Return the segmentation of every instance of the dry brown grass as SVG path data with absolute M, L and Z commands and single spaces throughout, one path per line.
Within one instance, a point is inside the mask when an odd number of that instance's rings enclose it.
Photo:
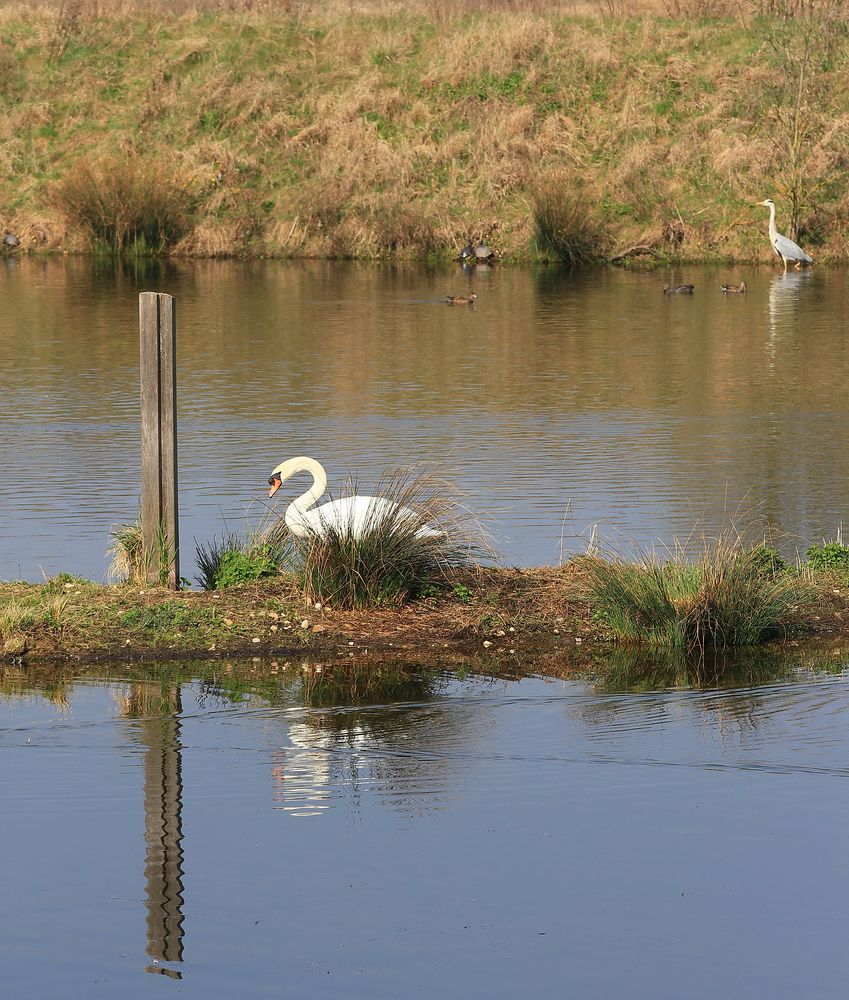
M 746 238 L 734 221 L 757 196 L 782 196 L 783 172 L 773 144 L 776 124 L 764 95 L 776 69 L 760 28 L 748 17 L 758 4 L 728 5 L 724 20 L 669 19 L 666 0 L 648 0 L 643 6 L 591 3 L 425 0 L 421 3 L 332 1 L 324 3 L 188 2 L 166 7 L 163 0 L 113 6 L 86 0 L 62 21 L 59 1 L 1 7 L 3 80 L 17 92 L 0 119 L 0 204 L 15 227 L 50 234 L 42 246 L 61 239 L 62 222 L 48 196 L 51 184 L 82 160 L 95 165 L 121 151 L 171 163 L 197 213 L 176 251 L 202 255 L 255 254 L 408 257 L 455 252 L 473 234 L 494 243 L 501 255 L 525 257 L 534 252 L 530 186 L 540 175 L 559 174 L 591 190 L 600 221 L 624 247 L 679 223 L 686 240 L 665 240 L 664 248 L 692 258 L 716 253 L 769 257 L 769 245 Z M 843 247 L 843 234 L 829 227 L 841 214 L 848 101 L 845 46 L 818 81 L 819 108 L 804 157 L 809 231 L 816 225 L 820 260 Z M 76 222 L 65 237 L 68 248 L 85 245 Z
M 188 199 L 183 186 L 165 164 L 141 161 L 125 156 L 94 161 L 80 160 L 54 188 L 53 196 L 56 204 L 74 224 L 88 233 L 93 241 L 106 246 L 114 253 L 122 252 L 131 246 L 142 243 L 146 251 L 160 251 L 174 244 L 185 226 L 188 212 Z

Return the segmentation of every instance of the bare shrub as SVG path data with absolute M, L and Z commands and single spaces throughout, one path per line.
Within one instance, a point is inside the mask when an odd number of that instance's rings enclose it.
M 147 251 L 161 251 L 178 239 L 185 226 L 188 213 L 188 198 L 181 184 L 159 164 L 109 156 L 93 163 L 87 160 L 79 161 L 54 188 L 54 199 L 57 206 L 66 213 L 70 221 L 88 233 L 92 239 L 110 248 L 113 253 L 120 253 L 132 246 Z

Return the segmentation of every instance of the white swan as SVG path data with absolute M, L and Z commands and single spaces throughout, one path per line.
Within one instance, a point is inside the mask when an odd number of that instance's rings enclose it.
M 422 525 L 420 517 L 411 509 L 381 497 L 357 495 L 326 503 L 317 508 L 309 509 L 327 490 L 327 476 L 321 464 L 312 458 L 301 456 L 284 461 L 274 469 L 269 479 L 269 499 L 273 496 L 285 481 L 297 473 L 308 472 L 313 476 L 313 484 L 308 491 L 290 503 L 284 512 L 284 521 L 293 535 L 304 538 L 313 535 L 325 537 L 331 532 L 358 539 L 384 521 L 391 521 L 398 527 L 419 525 L 415 533 L 416 538 L 440 537 L 445 533 L 427 525 Z

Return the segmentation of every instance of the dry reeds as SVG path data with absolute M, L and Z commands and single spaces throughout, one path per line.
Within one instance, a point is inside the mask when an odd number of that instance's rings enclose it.
M 74 224 L 88 232 L 92 240 L 117 254 L 133 248 L 140 252 L 161 252 L 177 240 L 185 227 L 187 216 L 187 198 L 181 185 L 159 164 L 126 158 L 109 157 L 93 162 L 81 159 L 54 188 L 54 200 Z
M 603 224 L 597 219 L 590 201 L 569 185 L 564 175 L 550 175 L 537 180 L 531 189 L 532 209 L 535 235 L 538 251 L 543 257 L 567 263 L 571 266 L 583 266 L 603 259 L 608 241 Z

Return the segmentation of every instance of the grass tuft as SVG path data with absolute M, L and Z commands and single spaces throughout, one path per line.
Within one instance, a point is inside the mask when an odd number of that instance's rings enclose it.
M 113 526 L 110 532 L 110 544 L 108 550 L 111 558 L 108 575 L 111 579 L 135 585 L 144 585 L 146 581 L 146 567 L 143 556 L 143 541 L 141 523 L 140 519 L 132 523 Z
M 188 214 L 187 197 L 181 184 L 162 165 L 128 158 L 107 157 L 96 161 L 80 160 L 54 187 L 54 201 L 71 222 L 87 233 L 95 243 L 106 247 L 115 255 L 131 250 L 142 254 L 162 252 L 174 243 L 184 231 Z
M 405 468 L 384 474 L 375 495 L 394 503 L 389 516 L 372 504 L 364 526 L 356 528 L 352 519 L 342 525 L 324 525 L 321 530 L 310 530 L 307 536 L 295 540 L 299 562 L 298 571 L 305 598 L 346 608 L 359 608 L 377 605 L 397 606 L 444 583 L 450 570 L 469 565 L 488 550 L 478 522 L 467 513 L 453 485 L 429 473 L 413 468 Z M 436 529 L 440 534 L 428 535 L 421 532 L 426 525 Z
M 196 580 L 204 590 L 214 590 L 234 586 L 277 575 L 290 560 L 292 552 L 291 538 L 283 522 L 276 519 L 260 526 L 245 538 L 229 530 L 219 539 L 215 537 L 209 542 L 197 542 L 196 555 L 199 572 Z
M 585 266 L 604 259 L 608 240 L 603 224 L 596 217 L 588 199 L 568 186 L 568 180 L 564 175 L 552 174 L 538 179 L 530 189 L 534 230 L 537 248 L 541 256 L 567 263 L 571 266 Z
M 587 561 L 589 593 L 598 613 L 603 615 L 614 635 L 627 641 L 687 651 L 753 645 L 782 632 L 796 620 L 799 607 L 806 602 L 808 587 L 798 576 L 766 569 L 763 547 L 747 548 L 735 534 L 703 541 L 700 554 L 691 562 L 680 549 L 665 563 L 652 554 L 644 554 L 637 563 L 618 557 L 610 559 L 594 558 Z

